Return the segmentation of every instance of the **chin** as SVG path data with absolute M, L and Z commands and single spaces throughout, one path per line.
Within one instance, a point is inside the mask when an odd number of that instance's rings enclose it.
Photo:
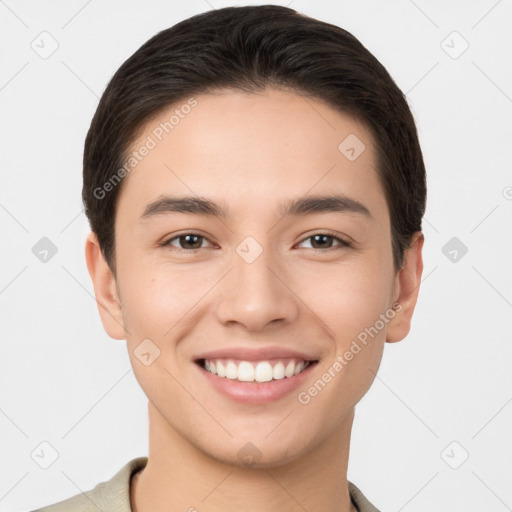
M 306 450 L 303 444 L 299 447 L 294 443 L 288 447 L 281 443 L 277 445 L 263 440 L 254 443 L 250 441 L 246 441 L 238 448 L 220 453 L 212 453 L 211 449 L 206 452 L 209 457 L 222 462 L 228 465 L 242 469 L 261 470 L 269 469 L 284 466 L 295 461 L 303 455 Z

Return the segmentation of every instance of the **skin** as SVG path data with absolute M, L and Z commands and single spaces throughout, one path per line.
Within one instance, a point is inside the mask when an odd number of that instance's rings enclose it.
M 384 343 L 400 341 L 408 334 L 421 280 L 423 234 L 417 233 L 399 271 L 393 268 L 389 214 L 383 189 L 377 176 L 373 139 L 363 125 L 320 102 L 285 91 L 270 89 L 255 95 L 227 90 L 196 96 L 198 104 L 128 175 L 118 203 L 115 222 L 116 244 L 116 278 L 104 260 L 94 233 L 86 241 L 86 258 L 104 328 L 112 338 L 126 341 L 135 376 L 147 396 L 150 434 L 148 463 L 131 484 L 131 503 L 136 512 L 193 510 L 213 512 L 230 510 L 269 511 L 321 510 L 326 512 L 355 511 L 347 487 L 347 469 L 354 408 L 373 382 L 381 360 Z M 319 361 L 300 390 L 307 390 L 334 362 L 337 355 L 345 353 L 363 329 L 373 325 L 397 300 L 402 308 L 326 387 L 306 405 L 298 403 L 296 391 L 268 405 L 242 405 L 218 393 L 200 376 L 193 360 L 199 353 L 223 347 L 280 345 L 313 354 Z M 305 195 L 330 194 L 341 193 L 364 204 L 372 216 L 351 212 L 329 212 L 281 218 L 278 204 Z M 160 194 L 195 195 L 207 198 L 230 209 L 226 219 L 171 212 L 140 221 L 140 215 Z M 355 134 L 367 147 L 355 161 L 349 161 L 337 148 L 348 134 Z M 250 265 L 235 250 L 246 236 L 253 236 L 263 249 L 262 254 Z M 142 365 L 133 351 L 147 337 L 162 351 L 150 366 Z M 170 118 L 176 104 L 150 121 L 131 148 L 138 149 L 159 123 Z M 249 441 L 260 451 L 260 459 L 249 468 L 236 454 Z M 334 238 L 318 243 L 311 237 L 329 231 L 352 244 L 348 248 Z M 206 238 L 190 241 L 173 237 L 193 231 Z M 157 245 L 173 238 L 172 246 Z

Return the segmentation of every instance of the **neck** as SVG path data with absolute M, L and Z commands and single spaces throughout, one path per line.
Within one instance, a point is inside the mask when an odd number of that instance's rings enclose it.
M 172 506 L 172 510 L 220 512 L 227 510 L 290 512 L 298 510 L 321 510 L 327 512 L 358 512 L 350 500 L 347 478 L 350 436 L 354 414 L 353 408 L 333 434 L 320 444 L 301 456 L 283 464 L 272 464 L 262 467 L 250 467 L 218 460 L 196 447 L 169 425 L 150 402 L 148 406 L 150 431 L 148 461 L 146 467 L 135 475 L 131 483 L 130 498 L 133 512 L 162 512 Z

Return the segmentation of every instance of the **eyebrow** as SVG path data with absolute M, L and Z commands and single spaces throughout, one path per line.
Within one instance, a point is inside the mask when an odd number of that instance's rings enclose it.
M 291 216 L 302 216 L 313 214 L 336 212 L 344 212 L 361 214 L 369 218 L 373 217 L 368 208 L 359 201 L 340 194 L 332 194 L 328 195 L 319 195 L 305 196 L 282 203 L 278 209 L 282 217 Z M 139 219 L 141 221 L 158 215 L 172 213 L 180 213 L 210 216 L 225 219 L 228 215 L 228 210 L 208 199 L 196 196 L 172 196 L 164 195 L 147 205 Z

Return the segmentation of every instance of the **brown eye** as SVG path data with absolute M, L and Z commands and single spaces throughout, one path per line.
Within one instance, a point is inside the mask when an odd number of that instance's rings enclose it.
M 192 233 L 187 233 L 175 237 L 170 239 L 162 245 L 165 246 L 169 246 L 184 250 L 188 250 L 192 251 L 202 248 L 202 242 L 207 239 L 200 235 Z M 177 247 L 171 242 L 178 241 L 179 246 Z
M 326 233 L 319 233 L 306 238 L 300 243 L 303 243 L 308 240 L 312 240 L 311 245 L 313 249 L 329 249 L 347 247 L 351 245 L 346 242 L 340 238 L 330 234 Z M 339 242 L 333 246 L 333 241 Z

